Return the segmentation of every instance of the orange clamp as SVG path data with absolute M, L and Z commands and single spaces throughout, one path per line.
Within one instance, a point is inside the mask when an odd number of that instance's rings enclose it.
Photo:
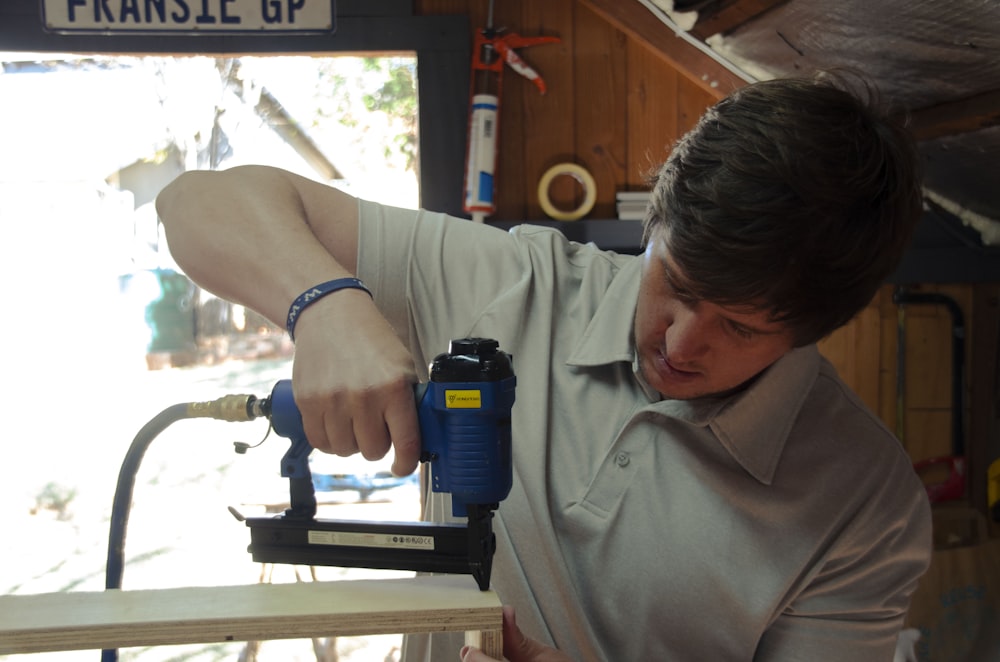
M 544 81 L 538 73 L 532 68 L 516 53 L 514 49 L 544 44 L 560 42 L 560 38 L 551 36 L 529 37 L 523 37 L 515 33 L 509 33 L 502 35 L 494 33 L 489 36 L 485 30 L 477 33 L 473 44 L 473 60 L 472 67 L 474 71 L 491 71 L 501 76 L 504 64 L 509 66 L 516 72 L 531 81 L 543 95 L 546 91 L 546 86 Z M 491 47 L 500 56 L 488 62 L 483 60 L 483 54 Z

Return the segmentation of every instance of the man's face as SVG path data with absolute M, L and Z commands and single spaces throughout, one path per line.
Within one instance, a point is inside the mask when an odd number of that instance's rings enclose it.
M 771 321 L 768 312 L 752 305 L 721 305 L 694 299 L 685 275 L 671 258 L 665 241 L 666 231 L 658 229 L 651 238 L 643 257 L 642 276 L 634 326 L 635 339 L 641 373 L 648 384 L 666 398 L 683 400 L 724 393 L 739 386 L 759 373 L 794 347 L 793 333 L 782 324 Z

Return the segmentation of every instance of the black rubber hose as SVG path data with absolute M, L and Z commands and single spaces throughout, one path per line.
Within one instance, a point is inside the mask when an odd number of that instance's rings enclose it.
M 124 547 L 128 520 L 136 477 L 143 456 L 152 441 L 171 424 L 179 420 L 192 417 L 189 413 L 189 405 L 185 403 L 173 405 L 165 409 L 144 425 L 136 435 L 124 458 L 120 471 L 113 502 L 110 525 L 106 570 L 106 589 L 119 589 L 122 585 L 124 566 Z M 118 658 L 118 649 L 104 649 L 102 653 L 102 662 L 116 662 Z

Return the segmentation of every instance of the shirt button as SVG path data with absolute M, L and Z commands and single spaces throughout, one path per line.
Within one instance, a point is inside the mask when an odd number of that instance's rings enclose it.
M 628 452 L 621 451 L 616 454 L 615 459 L 616 464 L 620 467 L 625 467 L 629 464 L 630 460 L 630 456 Z

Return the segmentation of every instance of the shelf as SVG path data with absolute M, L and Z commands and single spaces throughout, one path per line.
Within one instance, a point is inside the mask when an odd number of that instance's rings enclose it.
M 642 221 L 612 219 L 602 220 L 583 219 L 576 221 L 527 221 L 523 222 L 503 221 L 487 221 L 487 224 L 505 230 L 521 224 L 528 224 L 557 229 L 569 239 L 581 243 L 593 243 L 600 248 L 626 254 L 641 254 Z

